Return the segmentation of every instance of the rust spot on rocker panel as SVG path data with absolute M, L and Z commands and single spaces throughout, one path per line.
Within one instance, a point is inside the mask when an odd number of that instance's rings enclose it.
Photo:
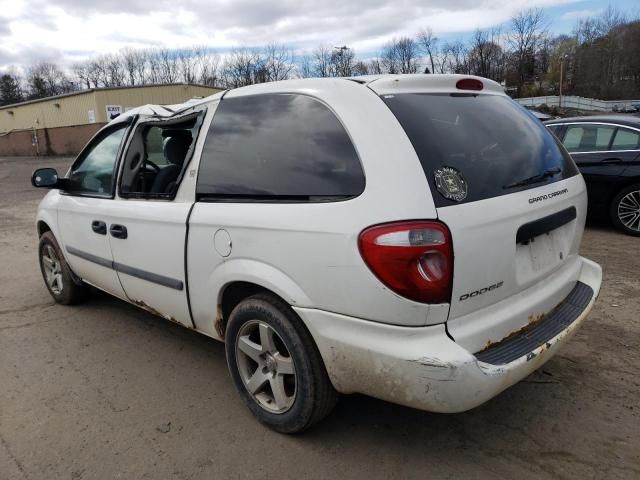
M 142 300 L 138 300 L 132 299 L 132 303 L 154 315 L 155 315 L 188 328 L 192 328 L 191 326 L 185 325 L 179 322 L 173 317 L 170 315 L 164 314 L 146 303 Z
M 221 339 L 224 339 L 225 335 L 225 330 L 222 307 L 221 305 L 218 305 L 217 309 L 217 313 L 216 317 L 214 321 L 214 328 L 217 333 Z

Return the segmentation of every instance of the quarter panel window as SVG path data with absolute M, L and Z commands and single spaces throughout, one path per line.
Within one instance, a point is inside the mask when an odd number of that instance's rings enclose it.
M 631 150 L 638 149 L 640 142 L 640 132 L 635 131 L 622 128 L 619 128 L 617 131 L 612 144 L 612 150 Z
M 359 195 L 364 190 L 365 178 L 355 149 L 343 126 L 327 106 L 309 96 L 286 94 L 267 94 L 261 95 L 224 99 L 219 105 L 209 130 L 203 150 L 196 192 L 202 196 L 270 198 L 308 200 L 312 197 L 350 197 Z
M 616 128 L 609 126 L 587 125 L 569 125 L 563 142 L 569 152 L 578 152 L 601 151 L 608 150 L 611 139 Z
M 67 190 L 73 193 L 79 193 L 92 194 L 100 196 L 109 196 L 113 194 L 114 187 L 115 165 L 122 140 L 127 127 L 125 125 L 109 133 L 97 141 L 72 167 L 69 177 Z

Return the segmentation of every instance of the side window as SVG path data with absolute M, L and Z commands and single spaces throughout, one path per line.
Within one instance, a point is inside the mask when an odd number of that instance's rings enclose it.
M 260 95 L 225 99 L 220 102 L 206 138 L 198 175 L 197 192 L 200 198 L 204 197 L 320 201 L 357 196 L 364 190 L 365 178 L 357 153 L 344 127 L 328 107 L 319 101 L 305 95 L 281 94 Z
M 618 128 L 612 144 L 612 150 L 634 150 L 639 148 L 640 142 L 640 132 L 635 131 L 622 128 Z
M 125 158 L 122 171 L 120 189 L 121 196 L 129 196 L 147 198 L 170 198 L 175 193 L 185 166 L 188 161 L 188 155 L 192 144 L 197 136 L 203 114 L 179 122 L 145 123 L 138 126 L 129 145 Z
M 114 187 L 115 166 L 120 147 L 127 125 L 123 126 L 98 139 L 76 162 L 72 167 L 69 177 L 67 191 L 74 193 L 93 194 L 99 196 L 112 196 Z
M 569 125 L 563 141 L 563 143 L 569 152 L 587 152 L 608 150 L 611 139 L 616 128 L 609 126 L 591 125 L 585 124 L 583 125 Z

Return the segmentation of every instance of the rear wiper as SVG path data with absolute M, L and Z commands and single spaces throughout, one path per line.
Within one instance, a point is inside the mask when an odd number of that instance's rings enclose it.
M 548 178 L 561 173 L 562 169 L 558 167 L 554 167 L 546 170 L 540 174 L 530 177 L 524 179 L 504 186 L 501 188 L 506 189 L 529 185 L 541 182 Z

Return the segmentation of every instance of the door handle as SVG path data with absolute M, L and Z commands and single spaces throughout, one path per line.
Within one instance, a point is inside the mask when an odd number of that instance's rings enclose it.
M 96 233 L 102 235 L 106 235 L 107 231 L 107 226 L 105 222 L 104 221 L 94 220 L 91 224 L 92 230 Z
M 110 227 L 110 233 L 114 238 L 125 239 L 127 238 L 127 229 L 124 225 L 116 224 L 112 224 Z
M 622 159 L 618 158 L 608 158 L 603 160 L 599 163 L 608 164 L 618 164 L 622 163 Z

